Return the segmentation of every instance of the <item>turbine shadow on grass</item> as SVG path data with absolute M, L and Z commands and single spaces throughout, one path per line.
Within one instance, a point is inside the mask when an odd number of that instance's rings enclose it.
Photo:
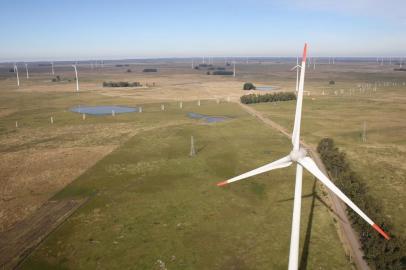
M 315 203 L 316 199 L 324 205 L 330 211 L 334 213 L 336 217 L 342 220 L 342 218 L 336 213 L 334 211 L 321 197 L 317 195 L 316 190 L 316 184 L 317 180 L 315 178 L 314 180 L 312 189 L 312 193 L 307 195 L 303 195 L 301 199 L 311 197 L 312 199 L 309 215 L 309 217 L 306 230 L 305 238 L 301 257 L 299 267 L 300 270 L 306 270 L 307 268 L 308 257 L 309 253 L 310 243 L 312 228 L 313 219 Z M 282 202 L 291 201 L 294 199 L 292 198 L 288 198 L 290 199 L 286 199 L 277 201 L 278 202 Z

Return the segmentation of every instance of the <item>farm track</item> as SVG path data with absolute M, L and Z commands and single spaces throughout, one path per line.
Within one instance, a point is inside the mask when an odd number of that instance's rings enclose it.
M 357 269 L 362 270 L 369 270 L 370 268 L 365 260 L 357 234 L 351 225 L 351 223 L 346 213 L 346 205 L 332 192 L 328 189 L 326 189 L 330 203 L 334 213 L 333 214 L 337 216 L 338 232 L 340 238 L 346 252 L 350 257 L 351 261 L 355 264 Z M 244 110 L 264 123 L 277 130 L 290 139 L 291 135 L 285 128 L 275 122 L 264 116 L 259 112 L 253 108 L 239 102 L 237 102 Z M 319 168 L 323 171 L 324 174 L 328 175 L 326 169 L 317 152 L 314 148 L 302 141 L 301 144 L 307 149 Z

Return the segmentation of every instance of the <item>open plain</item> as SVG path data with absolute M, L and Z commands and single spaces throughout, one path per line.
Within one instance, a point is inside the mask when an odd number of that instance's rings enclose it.
M 40 207 L 51 202 L 81 201 L 81 206 L 71 213 L 69 208 L 57 208 L 70 214 L 59 225 L 49 224 L 30 249 L 11 261 L 0 254 L 0 263 L 11 268 L 17 265 L 25 269 L 286 269 L 288 260 L 294 173 L 292 168 L 260 175 L 251 181 L 221 189 L 216 186 L 217 182 L 267 163 L 289 151 L 292 142 L 279 132 L 245 111 L 238 103 L 241 95 L 265 91 L 243 91 L 244 82 L 274 87 L 280 91 L 294 91 L 296 72 L 290 71 L 296 59 L 257 59 L 249 62 L 237 61 L 237 77 L 206 75 L 206 71 L 192 69 L 187 59 L 147 60 L 127 61 L 128 67 L 117 67 L 118 61 L 105 62 L 104 68 L 91 68 L 88 63 L 78 63 L 80 91 L 76 93 L 73 70 L 68 63 L 55 63 L 55 72 L 62 80 L 54 83 L 48 66 L 33 66 L 30 79 L 21 78 L 21 85 L 17 89 L 14 73 L 8 72 L 10 65 L 2 64 L 0 70 L 0 235 L 6 236 L 31 221 L 48 217 Z M 322 61 L 315 70 L 309 68 L 306 79 L 302 135 L 305 142 L 313 148 L 324 136 L 335 139 L 339 147 L 345 150 L 356 172 L 362 174 L 369 192 L 383 207 L 384 214 L 393 226 L 392 234 L 406 236 L 405 184 L 406 130 L 406 81 L 405 72 L 393 72 L 393 65 L 378 66 L 374 61 L 344 59 L 332 65 Z M 342 246 L 337 229 L 337 217 L 331 209 L 328 194 L 306 173 L 304 178 L 301 232 L 301 269 L 350 269 L 354 264 Z M 253 109 L 290 131 L 293 125 L 295 101 L 248 105 Z M 100 116 L 81 115 L 68 110 L 73 106 L 122 105 L 142 108 L 142 112 Z M 228 117 L 227 122 L 209 123 L 187 117 L 188 112 Z M 102 87 L 103 81 L 118 81 L 141 82 L 142 87 L 120 88 Z M 196 156 L 189 157 L 191 135 L 195 138 Z M 143 68 L 158 68 L 158 73 L 143 73 Z M 224 59 L 214 59 L 214 66 L 224 66 Z

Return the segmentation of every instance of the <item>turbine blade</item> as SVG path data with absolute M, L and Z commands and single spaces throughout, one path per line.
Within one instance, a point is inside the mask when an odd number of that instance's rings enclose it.
M 227 184 L 247 178 L 252 176 L 266 172 L 272 170 L 287 167 L 291 165 L 292 164 L 291 160 L 289 156 L 287 156 L 280 159 L 265 165 L 258 168 L 237 176 L 225 181 L 221 182 L 218 183 L 217 186 L 223 186 Z
M 300 70 L 301 66 L 299 65 L 297 65 L 291 68 L 293 69 L 289 70 L 292 71 L 299 68 Z
M 292 134 L 292 141 L 294 151 L 299 149 L 300 139 L 300 131 L 301 119 L 302 107 L 303 97 L 304 83 L 306 64 L 307 48 L 307 44 L 305 43 L 304 47 L 302 60 L 300 77 L 298 93 L 297 94 L 297 100 L 295 116 L 293 133 Z
M 336 186 L 334 184 L 317 166 L 315 162 L 309 157 L 306 157 L 299 160 L 298 159 L 298 163 L 304 167 L 319 180 L 332 191 L 351 208 L 359 215 L 377 231 L 386 239 L 389 240 L 390 238 L 388 234 L 386 233 L 376 224 L 360 209 Z

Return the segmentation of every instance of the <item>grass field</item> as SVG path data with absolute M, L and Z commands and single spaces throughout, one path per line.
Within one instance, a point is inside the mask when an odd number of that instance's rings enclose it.
M 213 102 L 200 107 L 200 112 L 234 117 L 230 122 L 209 125 L 196 123 L 190 123 L 137 134 L 94 166 L 53 198 L 92 196 L 90 202 L 77 212 L 34 253 L 24 265 L 25 269 L 63 268 L 76 269 L 102 268 L 109 269 L 159 269 L 159 259 L 170 269 L 286 269 L 289 245 L 292 202 L 294 183 L 294 172 L 292 168 L 259 176 L 251 181 L 232 186 L 224 189 L 216 187 L 216 182 L 282 156 L 290 149 L 289 141 L 274 131 L 267 128 L 240 111 L 238 105 L 230 104 L 217 105 Z M 335 269 L 348 269 L 348 265 L 328 210 L 317 200 L 313 209 L 310 241 L 306 246 L 308 268 Z M 302 240 L 305 240 L 312 199 L 308 198 L 303 201 L 303 215 Z M 195 137 L 198 154 L 192 158 L 188 156 L 190 135 Z M 304 194 L 312 193 L 312 177 L 305 176 Z M 196 105 L 190 103 L 185 106 L 185 110 Z
M 224 102 L 230 97 L 234 101 L 245 92 L 240 89 L 245 81 L 274 86 L 286 91 L 293 89 L 295 73 L 289 72 L 290 64 L 269 63 L 237 65 L 237 78 L 204 75 L 204 71 L 191 71 L 188 64 L 160 63 L 150 66 L 159 68 L 158 74 L 141 74 L 141 65 L 132 65 L 133 73 L 111 67 L 99 71 L 80 68 L 81 94 L 74 94 L 74 82 L 52 83 L 44 70 L 34 70 L 30 81 L 22 79 L 22 86 L 17 90 L 12 75 L 0 76 L 0 173 L 2 198 L 0 202 L 1 232 L 31 214 L 46 201 L 90 197 L 89 201 L 47 238 L 20 267 L 27 269 L 164 269 L 163 264 L 169 269 L 287 269 L 294 186 L 294 167 L 258 176 L 225 188 L 217 188 L 216 183 L 285 155 L 291 149 L 291 141 L 244 112 L 237 104 Z M 362 173 L 372 195 L 383 204 L 385 213 L 395 226 L 395 233 L 404 234 L 405 213 L 403 201 L 405 168 L 401 158 L 405 156 L 404 87 L 382 87 L 370 95 L 348 96 L 333 96 L 331 92 L 352 88 L 358 83 L 373 79 L 390 81 L 400 78 L 388 70 L 350 65 L 337 65 L 318 71 L 309 70 L 306 88 L 312 95 L 305 98 L 302 135 L 306 142 L 315 145 L 323 137 L 332 137 L 347 153 L 356 171 Z M 301 231 L 301 269 L 350 269 L 351 265 L 338 238 L 333 216 L 320 198 L 324 195 L 314 184 L 313 178 L 306 174 L 304 178 Z M 143 106 L 143 112 L 111 116 L 87 116 L 84 121 L 80 114 L 70 112 L 69 108 L 78 105 L 114 105 Z M 285 103 L 249 105 L 290 130 L 293 122 L 294 101 Z M 155 82 L 157 86 L 141 89 L 104 89 L 100 83 L 110 80 L 125 81 Z M 191 112 L 232 118 L 223 123 L 210 124 L 187 118 L 186 113 Z M 190 135 L 195 137 L 197 156 L 189 157 Z M 72 69 L 56 68 L 61 77 L 72 79 Z M 367 143 L 360 143 L 363 121 L 367 122 Z M 325 84 L 332 79 L 338 83 L 334 86 Z M 165 112 L 161 111 L 160 105 L 165 103 Z M 177 105 L 183 99 L 183 110 Z M 321 96 L 324 89 L 330 96 Z M 197 106 L 197 99 L 202 99 L 201 106 Z M 357 72 L 362 67 L 369 72 Z M 378 71 L 384 74 L 376 79 Z M 52 115 L 55 124 L 49 123 Z
M 394 234 L 406 236 L 405 224 L 406 220 L 406 207 L 404 197 L 406 190 L 404 183 L 406 176 L 406 167 L 403 161 L 406 154 L 406 122 L 404 116 L 406 112 L 404 91 L 406 87 L 397 87 L 381 87 L 373 95 L 343 96 L 318 96 L 314 101 L 310 98 L 305 99 L 303 108 L 304 114 L 303 118 L 302 135 L 305 141 L 316 146 L 319 140 L 325 137 L 331 137 L 336 141 L 338 146 L 347 153 L 354 169 L 363 177 L 364 181 L 375 200 L 381 203 L 387 218 L 394 226 Z M 291 130 L 293 120 L 294 104 L 290 103 L 280 103 L 273 106 L 266 104 L 251 105 L 256 109 L 264 113 L 271 119 Z M 364 120 L 366 124 L 366 142 L 362 142 Z

